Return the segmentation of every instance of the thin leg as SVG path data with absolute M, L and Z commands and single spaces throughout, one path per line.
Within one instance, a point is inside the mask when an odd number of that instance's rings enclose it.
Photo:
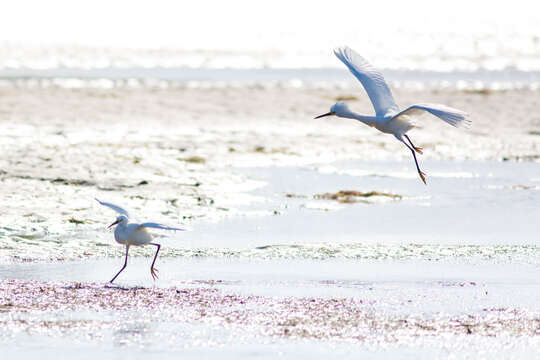
M 154 257 L 150 270 L 152 276 L 154 280 L 155 281 L 158 277 L 156 273 L 158 270 L 154 268 L 154 265 L 157 258 L 158 254 L 160 250 L 160 245 L 155 243 L 150 243 L 148 244 L 153 245 L 157 247 L 157 250 Z
M 125 261 L 123 266 L 118 273 L 114 276 L 112 280 L 110 280 L 110 283 L 114 283 L 113 282 L 118 276 L 126 267 L 127 265 L 128 257 L 129 245 L 126 245 L 126 248 Z
M 411 151 L 413 155 L 414 159 L 417 169 L 419 175 L 422 181 L 427 185 L 425 177 L 425 173 L 422 172 L 419 167 L 414 149 L 409 146 L 405 141 L 401 140 Z
M 404 136 L 409 142 L 414 150 L 420 154 L 423 154 L 422 148 L 420 147 L 416 147 L 412 142 L 409 137 L 405 134 L 404 135 Z

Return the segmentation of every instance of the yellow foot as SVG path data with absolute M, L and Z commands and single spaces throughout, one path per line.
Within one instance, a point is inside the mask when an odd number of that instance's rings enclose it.
M 151 273 L 152 276 L 155 282 L 156 279 L 158 279 L 158 275 L 157 274 L 158 270 L 156 268 L 152 268 L 150 269 Z
M 425 184 L 427 185 L 425 176 L 426 174 L 424 172 L 420 171 L 419 174 L 421 179 L 424 183 Z
M 414 149 L 417 153 L 422 154 L 423 154 L 423 148 L 419 147 L 414 147 Z

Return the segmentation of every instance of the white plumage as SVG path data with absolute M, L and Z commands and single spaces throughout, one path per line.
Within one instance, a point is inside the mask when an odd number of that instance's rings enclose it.
M 107 202 L 100 201 L 96 198 L 95 200 L 102 205 L 108 207 L 121 214 L 116 219 L 109 227 L 116 226 L 114 233 L 115 240 L 119 243 L 125 245 L 126 247 L 125 263 L 121 270 L 114 276 L 110 283 L 112 283 L 120 273 L 124 270 L 127 265 L 127 261 L 129 249 L 130 246 L 142 246 L 147 244 L 156 246 L 157 248 L 150 270 L 152 276 L 154 280 L 157 278 L 157 271 L 154 267 L 155 262 L 160 249 L 160 245 L 155 243 L 151 243 L 152 239 L 152 235 L 145 229 L 149 228 L 153 228 L 165 230 L 172 230 L 183 231 L 184 229 L 172 227 L 152 222 L 147 222 L 139 224 L 135 223 L 129 223 L 129 218 L 130 216 L 127 210 L 117 205 Z
M 362 84 L 373 105 L 375 112 L 375 116 L 360 115 L 350 110 L 346 102 L 341 101 L 333 105 L 330 112 L 316 117 L 317 118 L 333 115 L 340 117 L 355 119 L 375 128 L 384 133 L 393 134 L 397 139 L 405 144 L 412 152 L 418 172 L 422 181 L 426 184 L 425 175 L 420 169 L 417 161 L 415 152 L 422 154 L 421 148 L 414 146 L 412 142 L 406 133 L 415 126 L 415 119 L 419 114 L 427 112 L 456 127 L 469 126 L 471 122 L 466 112 L 440 104 L 419 103 L 411 106 L 404 110 L 400 111 L 382 74 L 378 71 L 365 59 L 348 47 L 341 47 L 334 50 L 335 55 L 343 62 L 352 73 Z M 404 139 L 408 141 L 410 145 Z
M 362 57 L 351 49 L 347 47 L 342 47 L 334 49 L 334 54 L 340 59 L 363 85 L 373 105 L 376 115 L 380 117 L 384 116 L 390 113 L 394 113 L 398 111 L 398 107 L 394 100 L 390 90 L 382 74 L 378 71 Z

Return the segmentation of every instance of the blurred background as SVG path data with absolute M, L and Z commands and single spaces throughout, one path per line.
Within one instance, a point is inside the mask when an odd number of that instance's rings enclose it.
M 321 2 L 275 0 L 261 3 L 244 0 L 223 2 L 204 0 L 193 2 L 163 1 L 110 1 L 76 2 L 65 0 L 53 0 L 46 2 L 24 0 L 10 3 L 4 10 L 0 23 L 0 75 L 4 77 L 32 76 L 89 77 L 147 77 L 182 80 L 261 81 L 273 80 L 332 81 L 343 77 L 344 69 L 329 51 L 334 47 L 345 44 L 351 46 L 381 68 L 395 72 L 393 81 L 409 80 L 410 71 L 455 73 L 453 77 L 442 77 L 453 84 L 460 80 L 488 83 L 490 87 L 511 86 L 538 86 L 540 59 L 540 6 L 537 1 L 522 0 L 487 3 L 462 0 L 441 3 L 427 0 L 362 2 L 345 0 Z M 235 69 L 268 71 L 248 72 L 186 71 L 195 70 Z M 291 73 L 270 71 L 274 69 L 309 69 L 313 71 Z M 432 77 L 424 73 L 428 82 L 441 76 Z M 338 74 L 321 69 L 339 69 Z M 176 72 L 156 71 L 175 68 Z

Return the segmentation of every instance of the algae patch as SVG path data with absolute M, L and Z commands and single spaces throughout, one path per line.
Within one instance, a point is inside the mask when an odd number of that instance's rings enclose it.
M 352 190 L 341 190 L 335 193 L 329 193 L 319 194 L 314 196 L 315 199 L 335 200 L 341 203 L 354 203 L 365 200 L 365 199 L 375 197 L 385 197 L 398 200 L 403 198 L 401 195 L 383 192 L 375 191 L 363 192 Z
M 198 156 L 189 156 L 191 157 L 182 158 L 178 158 L 178 160 L 184 161 L 190 163 L 204 164 L 206 163 L 206 159 L 204 157 Z

